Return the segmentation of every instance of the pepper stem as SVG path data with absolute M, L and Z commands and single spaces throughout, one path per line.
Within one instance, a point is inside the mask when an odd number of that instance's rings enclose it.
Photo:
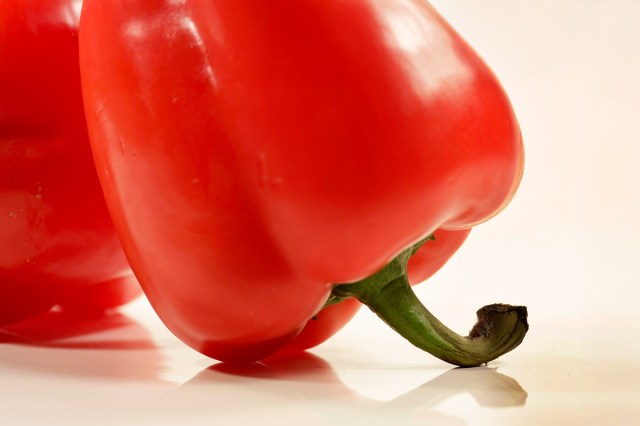
M 518 346 L 523 340 L 528 328 L 526 307 L 501 304 L 494 304 L 486 306 L 477 311 L 478 320 L 468 336 L 464 337 L 451 330 L 430 313 L 415 295 L 408 281 L 406 270 L 407 261 L 422 242 L 402 253 L 377 273 L 363 280 L 353 283 L 335 285 L 331 296 L 340 299 L 350 297 L 354 297 L 367 306 L 391 327 L 417 347 L 449 363 L 463 367 L 473 367 L 488 363 Z

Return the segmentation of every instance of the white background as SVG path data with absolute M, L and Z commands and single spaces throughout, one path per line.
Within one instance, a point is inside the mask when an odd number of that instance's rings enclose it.
M 640 196 L 640 1 L 629 0 L 526 0 L 440 0 L 432 2 L 493 67 L 509 94 L 521 124 L 526 150 L 525 176 L 516 198 L 502 214 L 475 229 L 461 251 L 431 280 L 416 289 L 424 303 L 447 324 L 463 334 L 474 322 L 476 308 L 496 301 L 529 306 L 531 330 L 520 348 L 482 369 L 457 370 L 414 349 L 364 311 L 337 336 L 313 352 L 320 358 L 281 360 L 258 370 L 228 372 L 181 344 L 165 330 L 143 299 L 125 308 L 122 315 L 111 318 L 105 331 L 47 345 L 0 344 L 0 423 L 9 425 L 62 424 L 289 424 L 543 424 L 637 424 L 640 413 L 640 308 Z

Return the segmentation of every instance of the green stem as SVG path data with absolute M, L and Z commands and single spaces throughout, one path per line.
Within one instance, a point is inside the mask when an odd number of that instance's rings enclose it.
M 462 337 L 444 325 L 418 300 L 407 279 L 406 268 L 407 259 L 417 250 L 415 246 L 404 252 L 377 273 L 359 282 L 334 286 L 331 297 L 340 298 L 354 297 L 367 306 L 392 328 L 416 346 L 449 363 L 464 367 L 472 367 L 484 364 L 512 350 L 521 343 L 528 329 L 526 307 L 495 304 L 486 306 L 477 311 L 478 320 L 468 336 Z

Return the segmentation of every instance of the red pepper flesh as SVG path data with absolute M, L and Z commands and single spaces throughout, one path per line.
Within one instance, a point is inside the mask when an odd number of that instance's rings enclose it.
M 1 0 L 0 5 L 0 326 L 16 323 L 46 311 L 56 305 L 101 309 L 125 303 L 141 293 L 139 286 L 132 275 L 110 219 L 92 160 L 82 103 L 78 59 L 78 22 L 80 2 L 71 0 Z
M 420 0 L 278 0 L 270 2 L 134 0 L 110 1 L 86 0 L 80 30 L 80 60 L 86 111 L 96 165 L 112 216 L 133 268 L 151 302 L 163 321 L 178 337 L 202 353 L 218 359 L 236 361 L 260 359 L 281 348 L 319 311 L 333 291 L 343 297 L 372 298 L 373 294 L 355 295 L 354 290 L 369 292 L 368 277 L 406 280 L 406 261 L 420 241 L 437 230 L 465 230 L 496 215 L 512 197 L 522 176 L 523 150 L 519 127 L 506 95 L 490 69 L 428 3 Z M 461 365 L 476 365 L 488 360 L 477 347 L 468 361 L 463 358 L 467 341 L 453 337 L 443 359 Z M 496 315 L 516 319 L 519 336 L 506 340 L 517 345 L 526 330 L 526 311 L 499 308 Z M 471 345 L 487 348 L 496 343 L 486 336 Z M 491 347 L 492 358 L 505 352 Z

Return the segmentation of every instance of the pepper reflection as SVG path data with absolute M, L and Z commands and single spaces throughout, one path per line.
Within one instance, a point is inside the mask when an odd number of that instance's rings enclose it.
M 102 379 L 127 379 L 159 382 L 164 358 L 161 352 L 153 342 L 150 334 L 141 324 L 124 314 L 110 310 L 55 309 L 25 321 L 0 330 L 0 364 L 31 371 L 68 376 Z M 1 350 L 9 343 L 8 350 Z
M 497 407 L 524 406 L 528 395 L 515 379 L 497 372 L 497 368 L 481 367 L 475 368 L 455 368 L 451 369 L 413 390 L 387 403 L 393 406 L 422 404 L 433 406 L 451 397 L 465 393 L 470 394 L 481 407 Z M 217 372 L 247 377 L 300 381 L 339 382 L 338 378 L 328 362 L 321 358 L 310 353 L 273 356 L 262 362 L 249 365 L 238 365 L 223 363 L 213 365 L 210 369 Z
M 437 406 L 448 399 L 465 394 L 470 394 L 479 406 L 491 408 L 525 406 L 528 393 L 512 378 L 486 367 L 449 370 L 424 384 L 389 401 L 377 401 L 361 395 L 344 384 L 329 363 L 317 356 L 307 353 L 277 355 L 258 363 L 241 365 L 217 363 L 204 370 L 180 387 L 168 393 L 154 404 L 153 411 L 159 410 L 164 415 L 177 415 L 188 412 L 190 416 L 246 416 L 247 401 L 251 401 L 252 412 L 277 413 L 281 409 L 288 413 L 282 424 L 299 424 L 303 415 L 305 424 L 323 424 L 337 415 L 349 418 L 368 419 L 386 423 L 401 421 L 403 425 L 424 424 L 425 419 L 439 425 L 467 424 L 463 419 L 437 411 Z M 376 375 L 374 369 L 371 379 L 372 383 L 383 380 L 383 376 Z

